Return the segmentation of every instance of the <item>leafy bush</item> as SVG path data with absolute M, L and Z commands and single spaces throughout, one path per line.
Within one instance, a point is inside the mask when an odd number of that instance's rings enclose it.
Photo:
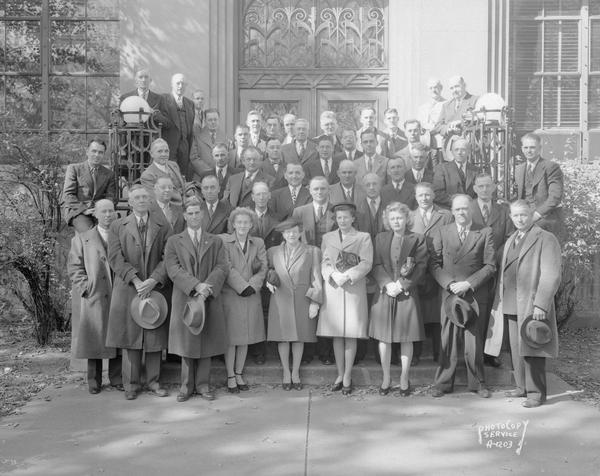
M 596 162 L 588 163 L 581 163 L 577 161 L 568 161 L 560 163 L 565 177 L 565 189 L 562 203 L 565 222 L 563 246 L 563 279 L 556 297 L 557 315 L 560 328 L 570 319 L 578 308 L 577 295 L 577 288 L 592 279 L 594 271 L 594 259 L 600 254 L 600 188 L 598 184 L 600 176 L 600 164 Z

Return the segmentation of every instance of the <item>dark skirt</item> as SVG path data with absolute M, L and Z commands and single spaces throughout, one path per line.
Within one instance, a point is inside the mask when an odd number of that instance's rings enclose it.
M 390 297 L 384 293 L 376 293 L 371 308 L 371 315 L 369 327 L 369 336 L 380 341 L 389 343 L 422 341 L 425 337 L 423 323 L 421 318 L 419 300 L 412 293 L 408 296 L 404 295 L 399 295 L 395 298 Z

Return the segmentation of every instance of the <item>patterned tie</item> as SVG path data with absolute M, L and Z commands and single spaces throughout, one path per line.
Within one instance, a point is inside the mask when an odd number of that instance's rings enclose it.
M 489 207 L 487 203 L 484 203 L 482 209 L 482 214 L 485 225 L 486 224 L 488 223 L 490 211 L 489 212 Z
M 97 167 L 92 167 L 90 170 L 91 177 L 93 182 L 93 198 L 96 194 L 97 190 L 97 181 L 98 171 Z
M 423 211 L 422 214 L 422 219 L 425 226 L 426 227 L 430 226 L 429 225 L 430 219 L 429 219 L 427 211 Z
M 296 148 L 298 156 L 301 157 L 304 155 L 305 148 L 304 143 L 300 142 L 296 142 Z
M 224 177 L 223 172 L 223 168 L 219 167 L 217 171 L 217 177 L 220 184 L 223 182 Z
M 464 169 L 464 163 L 458 163 L 458 171 L 461 181 L 464 183 L 466 179 Z
M 526 183 L 531 184 L 533 183 L 533 172 L 534 168 L 533 168 L 532 164 L 528 164 L 527 167 L 526 179 Z
M 328 164 L 328 160 L 324 160 L 323 163 L 323 169 L 324 175 L 327 179 L 330 173 L 330 169 Z
M 194 234 L 193 243 L 195 248 L 198 249 L 199 245 L 199 243 L 198 230 L 194 230 Z
M 210 218 L 212 219 L 213 215 L 215 210 L 214 211 L 215 204 L 212 204 L 207 202 L 207 206 L 209 217 Z
M 369 202 L 370 202 L 369 204 L 372 217 L 375 217 L 377 213 L 376 199 L 370 199 Z
M 318 211 L 318 218 L 319 220 L 323 218 L 324 214 L 324 206 L 319 206 Z
M 459 237 L 461 244 L 463 244 L 466 238 L 467 234 L 466 228 L 464 227 L 460 227 L 459 236 Z
M 182 109 L 183 107 L 183 98 L 182 96 L 178 96 L 177 99 L 177 105 L 179 109 Z
M 513 243 L 516 248 L 522 239 L 525 233 L 520 231 L 519 231 L 515 237 L 514 243 Z
M 291 192 L 291 196 L 293 204 L 295 205 L 297 198 L 297 191 L 296 187 L 292 187 Z
M 138 231 L 143 244 L 145 245 L 146 237 L 146 233 L 147 229 L 146 222 L 143 218 L 141 218 L 138 223 Z
M 352 191 L 350 190 L 345 190 L 346 201 L 348 202 L 352 202 Z
M 212 145 L 214 145 L 216 141 L 216 133 L 215 131 L 211 131 L 210 133 L 211 137 Z
M 421 171 L 419 171 L 417 172 L 417 176 L 416 180 L 418 184 L 419 183 L 421 182 L 423 177 L 423 172 Z

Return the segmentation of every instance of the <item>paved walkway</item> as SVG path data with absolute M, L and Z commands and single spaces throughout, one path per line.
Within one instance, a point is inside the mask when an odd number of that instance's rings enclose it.
M 47 389 L 15 415 L 0 420 L 0 473 L 14 475 L 227 475 L 500 475 L 600 475 L 600 411 L 570 398 L 571 389 L 555 377 L 550 380 L 551 396 L 546 406 L 529 410 L 521 407 L 520 400 L 506 399 L 499 390 L 488 401 L 462 391 L 434 400 L 420 388 L 411 397 L 379 396 L 374 389 L 359 389 L 350 397 L 332 394 L 320 386 L 289 392 L 267 386 L 256 386 L 238 396 L 231 396 L 219 388 L 216 401 L 208 402 L 196 397 L 185 403 L 175 402 L 176 388 L 167 399 L 143 394 L 135 401 L 126 401 L 121 392 L 107 390 L 96 396 L 89 395 L 83 383 Z

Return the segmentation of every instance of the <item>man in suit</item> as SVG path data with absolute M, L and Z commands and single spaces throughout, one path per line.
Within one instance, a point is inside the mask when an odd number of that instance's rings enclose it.
M 276 114 L 272 114 L 266 118 L 264 130 L 265 129 L 266 140 L 264 141 L 268 144 L 268 139 L 277 139 L 280 141 L 282 140 L 281 127 L 281 123 L 279 118 Z
M 252 235 L 261 238 L 264 242 L 266 249 L 279 245 L 283 240 L 281 233 L 274 229 L 279 223 L 268 208 L 269 201 L 271 197 L 271 193 L 267 184 L 263 182 L 254 182 L 252 190 L 252 198 L 257 219 L 257 227 L 252 231 Z M 267 349 L 266 340 L 249 346 L 248 350 L 253 359 L 256 364 L 261 365 L 265 363 Z M 267 318 L 270 299 L 270 293 L 264 284 L 261 290 L 261 299 L 263 314 L 265 321 L 265 328 Z
M 200 130 L 194 132 L 193 144 L 191 149 L 190 158 L 195 174 L 200 175 L 203 171 L 213 170 L 215 166 L 212 155 L 212 150 L 217 143 L 227 143 L 226 135 L 221 131 L 219 126 L 220 118 L 219 111 L 213 107 L 204 111 L 206 126 Z
M 405 161 L 399 157 L 388 160 L 387 167 L 387 173 L 389 177 L 389 183 L 384 186 L 382 190 L 382 199 L 385 206 L 393 201 L 397 201 L 405 204 L 412 210 L 416 209 L 415 191 L 414 184 L 406 180 L 407 168 Z
M 338 153 L 342 152 L 342 147 L 340 138 L 337 135 L 337 131 L 338 125 L 337 118 L 335 112 L 331 111 L 323 111 L 320 116 L 320 128 L 322 132 L 322 135 L 328 136 L 331 140 L 334 155 Z M 314 137 L 313 141 L 317 142 L 321 136 L 319 136 L 315 138 Z
M 224 198 L 228 199 L 232 208 L 249 206 L 252 207 L 252 201 L 251 196 L 253 183 L 257 181 L 264 181 L 271 187 L 274 182 L 274 177 L 265 174 L 260 170 L 261 156 L 261 152 L 256 147 L 250 146 L 244 150 L 243 159 L 245 171 L 232 176 L 227 183 Z
M 225 143 L 220 142 L 215 145 L 212 150 L 212 159 L 216 165 L 213 169 L 202 172 L 197 179 L 201 182 L 204 177 L 210 176 L 214 176 L 218 179 L 219 187 L 219 199 L 222 199 L 226 187 L 229 179 L 233 175 L 242 172 L 244 168 L 235 168 L 230 165 L 229 162 L 227 147 Z
M 77 234 L 72 238 L 67 267 L 73 288 L 73 297 L 78 296 L 77 300 L 73 299 L 72 328 L 73 357 L 87 359 L 87 376 L 88 390 L 90 394 L 98 394 L 102 388 L 102 371 L 103 359 L 108 359 L 108 373 L 110 386 L 123 391 L 121 358 L 116 349 L 105 346 L 113 277 L 108 263 L 107 244 L 110 225 L 116 217 L 113 203 L 109 200 L 101 199 L 95 203 L 94 214 L 98 224 L 96 228 Z
M 422 143 L 418 142 L 411 146 L 409 153 L 410 157 L 408 162 L 411 167 L 405 174 L 405 179 L 409 182 L 415 184 L 421 182 L 426 182 L 431 183 L 433 180 L 433 169 L 431 165 L 429 148 Z
M 275 218 L 280 222 L 290 217 L 294 209 L 310 202 L 311 198 L 309 191 L 303 184 L 304 178 L 304 169 L 299 163 L 290 163 L 285 166 L 285 179 L 287 183 L 285 187 L 274 190 L 271 194 L 271 200 L 269 206 Z
M 250 134 L 250 145 L 256 147 L 263 155 L 266 148 L 266 134 L 262 127 L 263 125 L 263 120 L 262 115 L 259 111 L 255 110 L 250 110 L 247 115 L 246 124 L 248 126 Z
M 458 347 L 460 340 L 464 338 L 464 355 L 467 371 L 468 389 L 483 398 L 488 398 L 492 395 L 485 385 L 483 360 L 482 319 L 478 316 L 484 316 L 488 305 L 488 290 L 486 284 L 496 271 L 495 252 L 490 228 L 478 226 L 472 222 L 470 196 L 458 193 L 452 200 L 452 212 L 456 222 L 439 228 L 433 238 L 430 261 L 430 271 L 442 289 L 442 303 L 452 294 L 458 295 L 466 299 L 474 298 L 479 308 L 479 313 L 466 323 L 464 328 L 456 325 L 444 311 L 442 317 L 441 344 L 439 366 L 436 372 L 432 395 L 437 398 L 453 391 L 454 382 L 458 359 Z
M 374 108 L 370 106 L 361 109 L 361 110 L 359 119 L 362 127 L 357 131 L 357 148 L 363 152 L 362 133 L 367 130 L 375 131 L 376 141 L 374 152 L 385 157 L 390 157 L 389 151 L 387 147 L 387 143 L 388 139 L 387 134 L 376 128 L 376 112 Z
M 376 234 L 384 231 L 383 214 L 385 208 L 381 197 L 382 183 L 381 177 L 374 173 L 369 173 L 362 178 L 362 187 L 367 195 L 357 205 L 357 213 L 355 225 L 358 230 L 369 234 L 374 243 Z M 357 344 L 357 351 L 355 359 L 355 364 L 364 359 L 368 352 L 372 350 L 375 356 L 379 354 L 375 350 L 376 347 L 374 339 L 366 340 L 360 339 Z M 379 289 L 375 280 L 368 275 L 367 278 L 367 293 L 368 307 L 370 308 L 374 294 Z
M 339 165 L 337 172 L 339 178 L 339 182 L 329 186 L 329 199 L 333 205 L 344 202 L 349 202 L 357 205 L 363 201 L 366 195 L 358 181 L 357 176 L 357 171 L 356 162 L 352 162 L 348 160 L 343 160 Z
M 89 142 L 86 152 L 87 161 L 75 164 L 69 164 L 66 171 L 61 199 L 67 224 L 71 226 L 78 232 L 87 231 L 93 227 L 92 215 L 95 202 L 101 199 L 108 199 L 116 203 L 117 196 L 115 176 L 113 171 L 103 166 L 106 149 L 106 143 L 100 139 L 95 138 Z
M 394 155 L 396 157 L 400 157 L 404 158 L 409 166 L 411 165 L 412 151 L 419 146 L 424 145 L 421 139 L 423 132 L 421 124 L 417 119 L 408 119 L 404 124 L 404 128 L 408 142 L 406 144 L 403 148 L 398 150 Z M 433 170 L 434 160 L 434 154 L 429 153 L 429 161 L 427 161 L 426 165 L 428 169 Z
M 478 173 L 478 169 L 468 162 L 470 151 L 469 143 L 464 138 L 457 138 L 452 145 L 452 149 L 454 160 L 441 163 L 435 168 L 433 182 L 434 189 L 436 196 L 435 203 L 441 206 L 449 209 L 451 205 L 451 199 L 454 194 L 465 194 L 474 198 L 475 194 L 473 190 L 473 186 L 475 178 Z
M 546 374 L 545 370 L 546 358 L 556 358 L 558 354 L 558 333 L 554 301 L 561 279 L 561 255 L 560 244 L 553 234 L 538 227 L 534 218 L 535 212 L 527 201 L 521 199 L 512 203 L 510 208 L 511 218 L 517 231 L 507 240 L 500 266 L 499 282 L 493 308 L 484 351 L 497 356 L 501 349 L 506 326 L 508 330 L 516 388 L 504 394 L 510 398 L 527 397 L 521 404 L 527 408 L 538 407 L 546 401 L 547 393 Z M 536 337 L 535 328 L 543 330 Z
M 496 185 L 489 173 L 481 173 L 475 179 L 474 188 L 477 198 L 471 202 L 471 208 L 473 223 L 483 227 L 487 226 L 491 228 L 494 245 L 497 254 L 501 253 L 505 242 L 514 230 L 514 226 L 510 216 L 510 211 L 508 205 L 498 203 L 492 198 L 496 189 Z M 498 367 L 502 364 L 498 358 L 484 354 L 484 363 L 494 367 Z M 488 302 L 493 302 L 496 279 L 491 279 L 488 283 Z M 485 341 L 485 334 L 487 329 L 490 316 L 489 312 L 484 316 L 482 316 L 482 328 L 483 333 L 482 337 Z M 497 256 L 498 261 L 501 256 Z
M 170 177 L 159 177 L 155 183 L 153 189 L 154 197 L 154 201 L 151 206 L 149 211 L 156 214 L 158 219 L 164 219 L 170 228 L 171 232 L 176 234 L 182 232 L 185 226 L 182 206 L 171 202 L 171 199 L 174 187 Z
M 440 134 L 444 136 L 447 141 L 450 136 L 461 133 L 462 127 L 463 115 L 468 115 L 475 107 L 478 97 L 471 94 L 466 91 L 466 84 L 463 76 L 453 76 L 449 81 L 449 86 L 452 97 L 449 101 L 443 104 L 439 120 L 431 132 L 433 134 Z
M 288 186 L 284 176 L 285 174 L 285 164 L 282 160 L 281 155 L 281 141 L 277 138 L 269 138 L 266 142 L 266 156 L 260 165 L 261 171 L 266 175 L 273 177 L 274 181 L 272 185 L 272 190 L 275 190 Z
M 327 181 L 324 177 L 314 177 L 309 184 L 309 190 L 312 198 L 312 202 L 294 209 L 291 217 L 303 223 L 303 241 L 319 248 L 321 247 L 322 238 L 324 234 L 334 229 L 336 225 L 333 213 L 331 210 L 331 204 L 329 196 L 329 185 Z M 319 337 L 316 348 L 321 362 L 325 365 L 331 365 L 334 363 L 332 339 Z M 309 363 L 313 358 L 315 351 L 315 346 L 311 344 L 305 344 L 302 360 L 303 363 Z
M 123 348 L 123 379 L 126 400 L 134 400 L 141 389 L 141 376 L 142 358 L 144 354 L 147 385 L 151 393 L 161 397 L 168 396 L 168 391 L 159 385 L 162 350 L 167 347 L 169 322 L 167 318 L 157 329 L 146 329 L 137 324 L 130 312 L 131 303 L 136 295 L 141 299 L 147 298 L 155 288 L 169 300 L 171 288 L 163 260 L 164 247 L 171 231 L 167 224 L 149 212 L 151 201 L 148 191 L 142 185 L 134 185 L 129 192 L 129 204 L 133 213 L 112 223 L 110 229 L 108 247 L 108 257 L 110 265 L 115 275 L 109 317 L 106 345 L 112 347 Z
M 443 86 L 439 79 L 431 79 L 427 81 L 427 87 L 430 99 L 419 107 L 418 118 L 424 129 L 428 131 L 432 130 L 439 121 L 442 111 L 442 107 L 446 100 L 441 94 Z
M 541 136 L 529 132 L 522 137 L 522 152 L 526 159 L 526 163 L 518 165 L 515 171 L 515 177 L 519 199 L 525 199 L 535 210 L 533 217 L 535 224 L 541 228 L 551 232 L 560 240 L 564 231 L 561 204 L 563 193 L 563 173 L 558 164 L 541 157 Z
M 205 94 L 203 90 L 198 89 L 192 93 L 192 100 L 194 104 L 195 115 L 193 128 L 194 130 L 194 134 L 196 134 L 205 127 L 205 112 L 204 108 L 205 100 Z
M 333 158 L 333 144 L 330 136 L 323 135 L 316 139 L 318 156 L 308 161 L 303 164 L 305 173 L 305 183 L 308 183 L 313 177 L 322 176 L 326 178 L 330 184 L 338 182 L 339 180 L 337 173 L 339 165 L 339 162 Z
M 377 131 L 372 128 L 363 130 L 360 136 L 363 154 L 359 159 L 355 160 L 358 180 L 362 180 L 363 176 L 371 172 L 375 173 L 381 177 L 384 184 L 386 180 L 386 173 L 388 157 L 381 155 L 377 152 Z
M 184 74 L 178 73 L 172 76 L 171 81 L 171 92 L 163 95 L 162 108 L 162 112 L 166 119 L 162 133 L 162 138 L 166 140 L 169 146 L 170 154 L 169 159 L 177 162 L 182 174 L 188 181 L 192 180 L 194 171 L 190 159 L 190 153 L 193 142 L 193 127 L 195 115 L 194 103 L 188 98 L 184 96 L 186 84 Z
M 312 141 L 308 140 L 309 123 L 306 119 L 300 118 L 296 120 L 295 128 L 296 134 L 293 142 L 285 145 L 281 148 L 282 157 L 285 163 L 299 163 L 303 165 L 309 161 L 319 156 L 315 145 Z
M 150 90 L 149 87 L 152 81 L 149 70 L 145 69 L 140 69 L 135 74 L 135 81 L 136 89 L 122 94 L 119 100 L 120 104 L 125 98 L 133 96 L 138 96 L 144 99 L 152 109 L 155 114 L 154 118 L 155 124 L 165 124 L 165 118 L 161 111 L 162 109 L 162 97 L 161 95 Z
M 197 199 L 186 201 L 185 209 L 186 229 L 179 234 L 170 237 L 165 250 L 165 265 L 174 285 L 172 303 L 173 314 L 179 317 L 170 321 L 169 348 L 176 354 L 181 356 L 181 384 L 177 399 L 178 403 L 187 401 L 193 393 L 199 394 L 203 399 L 211 401 L 217 398 L 209 386 L 211 357 L 224 353 L 227 349 L 226 331 L 220 292 L 227 276 L 229 265 L 221 239 L 208 233 L 201 228 L 203 212 Z M 204 311 L 204 325 L 200 330 L 195 326 L 191 327 L 183 318 L 190 300 L 201 300 Z
M 285 145 L 293 142 L 296 133 L 295 132 L 296 117 L 293 113 L 288 113 L 283 116 L 284 137 L 282 144 Z
M 342 151 L 334 154 L 334 158 L 337 158 L 339 161 L 344 160 L 348 160 L 353 161 L 359 158 L 363 155 L 363 152 L 358 150 L 356 147 L 356 131 L 353 129 L 343 129 L 341 136 Z
M 140 178 L 141 184 L 151 193 L 153 193 L 155 183 L 159 178 L 164 177 L 170 178 L 173 186 L 171 201 L 175 204 L 181 205 L 187 192 L 191 187 L 186 182 L 180 171 L 179 167 L 176 162 L 169 160 L 169 146 L 164 139 L 158 138 L 151 144 L 150 153 L 152 158 L 152 162 L 142 174 Z
M 433 242 L 433 237 L 438 229 L 452 222 L 453 218 L 451 212 L 434 205 L 434 194 L 432 185 L 427 182 L 420 182 L 415 185 L 415 197 L 418 205 L 417 209 L 411 212 L 412 224 L 411 231 L 425 236 L 427 247 L 431 250 Z M 433 359 L 438 363 L 441 343 L 441 319 L 440 315 L 441 303 L 441 289 L 428 268 L 418 288 L 419 298 L 426 336 L 431 339 Z M 413 365 L 418 364 L 422 353 L 422 342 L 414 342 Z
M 208 175 L 203 178 L 201 182 L 201 190 L 204 201 L 200 204 L 203 212 L 202 221 L 202 229 L 209 233 L 217 235 L 218 234 L 227 233 L 227 220 L 232 209 L 228 199 L 220 199 L 220 190 L 219 181 L 215 175 Z
M 384 111 L 384 122 L 386 126 L 383 132 L 387 135 L 387 140 L 386 144 L 390 157 L 402 150 L 407 144 L 407 137 L 405 131 L 399 128 L 399 115 L 396 108 L 389 108 Z
M 245 149 L 250 146 L 250 134 L 248 126 L 241 124 L 236 126 L 234 137 L 235 147 L 230 150 L 228 156 L 228 162 L 230 167 L 238 169 L 243 169 L 244 166 L 242 156 Z

